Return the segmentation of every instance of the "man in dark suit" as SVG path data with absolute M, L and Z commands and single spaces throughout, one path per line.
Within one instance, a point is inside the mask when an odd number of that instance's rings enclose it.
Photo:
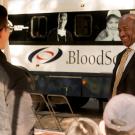
M 135 14 L 126 14 L 121 17 L 118 27 L 119 31 L 119 35 L 121 39 L 121 40 L 126 47 L 127 48 L 120 53 L 119 53 L 116 60 L 116 64 L 113 71 L 112 83 L 111 88 L 112 92 L 112 96 L 116 95 L 117 94 L 123 93 L 127 93 L 135 95 Z M 130 47 L 130 51 L 124 64 L 123 69 L 123 71 L 121 68 L 122 58 L 128 47 L 128 50 Z M 117 75 L 120 73 L 118 72 L 121 72 L 121 76 Z

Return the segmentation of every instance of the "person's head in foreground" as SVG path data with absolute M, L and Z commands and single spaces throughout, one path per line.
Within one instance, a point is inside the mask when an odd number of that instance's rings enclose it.
M 6 45 L 8 44 L 9 36 L 12 31 L 12 29 L 8 20 L 8 14 L 6 8 L 4 6 L 0 5 L 0 49 L 5 49 Z
M 128 94 L 120 94 L 111 98 L 110 100 L 107 104 L 104 111 L 103 115 L 103 119 L 105 126 L 106 135 L 135 135 L 135 96 Z
M 67 129 L 65 133 L 65 135 L 101 135 L 99 129 L 98 125 L 92 120 L 88 118 L 79 118 L 75 120 L 74 120 Z
M 5 7 L 1 5 L 0 6 L 0 49 L 4 49 L 6 46 L 8 42 L 9 34 L 9 30 L 7 26 L 8 26 L 8 22 L 7 15 L 8 17 L 7 12 L 7 11 Z

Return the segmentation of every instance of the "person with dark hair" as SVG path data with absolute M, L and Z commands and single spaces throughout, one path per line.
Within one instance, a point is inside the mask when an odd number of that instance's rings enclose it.
M 2 51 L 7 46 L 9 38 L 10 33 L 12 29 L 9 24 L 8 21 L 8 16 L 6 8 L 4 6 L 0 5 L 0 134 L 3 135 L 29 135 L 30 132 L 34 125 L 35 121 L 35 117 L 32 110 L 32 101 L 29 93 L 30 89 L 30 87 L 26 73 L 23 69 L 20 68 L 13 65 L 7 61 L 6 57 Z
M 106 21 L 106 28 L 99 33 L 95 40 L 96 41 L 121 41 L 119 36 L 118 27 L 119 20 L 121 16 L 121 14 L 119 10 L 112 10 L 108 11 L 106 19 L 107 23 Z
M 92 120 L 88 118 L 77 118 L 79 119 L 75 119 L 70 125 L 67 129 L 65 133 L 65 135 L 101 135 L 101 133 L 97 124 Z
M 111 98 L 105 107 L 103 114 L 103 121 L 100 122 L 99 126 L 101 131 L 103 131 L 102 134 L 105 135 L 135 135 L 135 102 L 135 96 L 131 95 L 132 94 L 127 94 L 123 93 L 115 96 Z
M 58 27 L 53 29 L 49 31 L 48 35 L 47 40 L 48 41 L 51 43 L 57 43 L 64 44 L 68 44 L 72 43 L 73 39 L 72 37 L 72 33 L 66 29 L 67 19 L 68 15 L 67 17 L 67 13 L 59 13 L 58 16 Z
M 126 14 L 122 16 L 119 22 L 118 28 L 119 30 L 119 34 L 121 39 L 123 43 L 126 48 L 121 52 L 117 55 L 116 62 L 115 66 L 113 70 L 112 80 L 111 87 L 112 96 L 116 95 L 117 94 L 123 93 L 127 93 L 135 95 L 135 14 Z

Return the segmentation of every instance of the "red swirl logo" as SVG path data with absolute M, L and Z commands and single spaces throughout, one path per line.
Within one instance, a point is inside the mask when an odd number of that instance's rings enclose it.
M 28 60 L 32 63 L 35 63 L 36 65 L 48 63 L 52 62 L 56 60 L 61 57 L 62 53 L 62 50 L 58 48 L 53 48 L 48 47 L 44 48 L 41 48 L 34 51 L 28 56 Z

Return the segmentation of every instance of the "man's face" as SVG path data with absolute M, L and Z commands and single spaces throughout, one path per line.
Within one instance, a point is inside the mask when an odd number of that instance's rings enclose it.
M 119 35 L 122 41 L 125 46 L 130 47 L 135 41 L 135 26 L 133 25 L 135 25 L 134 21 L 128 18 L 122 18 L 119 23 L 118 27 L 119 31 Z

